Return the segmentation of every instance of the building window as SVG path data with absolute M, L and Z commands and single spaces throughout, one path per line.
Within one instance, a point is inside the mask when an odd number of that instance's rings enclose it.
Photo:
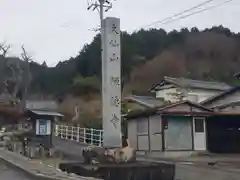
M 195 123 L 195 132 L 199 133 L 203 133 L 204 131 L 204 118 L 194 118 L 194 123 L 195 121 L 194 125 Z
M 146 119 L 140 119 L 142 120 L 137 120 L 137 130 L 138 134 L 148 134 L 148 120 Z

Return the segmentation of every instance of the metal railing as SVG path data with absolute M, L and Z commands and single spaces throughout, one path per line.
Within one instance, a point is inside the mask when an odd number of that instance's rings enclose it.
M 70 140 L 74 141 L 88 144 L 93 145 L 102 146 L 102 142 L 103 130 L 99 130 L 91 128 L 82 128 L 74 126 L 60 125 L 56 125 L 55 128 L 55 135 L 61 138 L 62 139 Z

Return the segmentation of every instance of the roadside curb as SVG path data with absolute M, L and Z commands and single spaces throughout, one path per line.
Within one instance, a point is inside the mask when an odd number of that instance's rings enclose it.
M 22 166 L 13 160 L 9 158 L 3 157 L 5 156 L 0 155 L 0 161 L 2 161 L 8 165 L 10 167 L 18 171 L 19 171 L 28 177 L 35 180 L 97 180 L 96 178 L 92 178 L 84 177 L 73 174 L 69 174 L 61 171 L 54 168 L 53 170 L 59 173 L 63 173 L 63 174 L 67 175 L 67 177 L 61 176 L 63 177 L 54 177 L 54 174 L 53 176 L 42 173 L 41 172 L 40 170 L 32 170 L 27 168 L 23 166 Z M 20 158 L 24 161 L 28 161 L 29 159 L 23 156 Z M 4 151 L 3 148 L 2 151 Z M 8 152 L 9 154 L 11 153 L 9 152 Z M 58 176 L 57 173 L 56 176 Z
M 5 163 L 12 168 L 22 172 L 22 173 L 31 178 L 35 180 L 65 180 L 64 176 L 63 178 L 61 178 L 51 177 L 40 173 L 40 172 L 36 174 L 35 173 L 30 171 L 27 169 L 17 165 L 14 163 L 4 159 L 1 157 L 0 156 L 0 160 L 4 161 L 4 163 Z M 68 179 L 69 178 L 70 178 L 74 180 L 97 180 L 95 179 L 90 178 L 86 177 L 83 177 L 72 174 L 65 173 L 69 175 Z
M 138 155 L 137 158 L 142 159 L 149 161 L 164 162 L 174 163 L 181 164 L 186 164 L 203 165 L 210 165 L 211 167 L 211 164 L 224 165 L 231 163 L 232 164 L 239 164 L 240 166 L 240 162 L 233 161 L 229 160 L 221 160 L 215 159 L 199 160 L 186 160 L 183 158 L 166 158 L 154 157 L 150 157 L 142 155 Z
M 4 159 L 1 157 L 0 156 L 0 160 L 7 164 L 7 166 L 11 167 L 11 168 L 21 172 L 22 173 L 28 177 L 32 178 L 30 179 L 43 180 L 52 180 L 54 179 L 50 179 L 46 177 L 42 177 L 35 174 L 29 171 L 28 170 L 21 167 L 9 161 Z
M 183 166 L 196 167 L 200 169 L 205 169 L 221 171 L 229 172 L 231 173 L 235 173 L 239 174 L 240 172 L 239 168 L 235 168 L 233 167 L 229 169 L 224 166 L 224 163 L 220 162 L 216 162 L 216 164 L 212 165 L 208 163 L 212 163 L 211 161 L 207 162 L 202 161 L 200 162 L 191 161 L 183 160 L 178 159 L 177 161 L 175 158 L 175 161 L 171 159 L 167 159 L 163 158 L 164 159 L 159 158 L 155 158 L 140 156 L 138 156 L 137 159 L 139 159 L 141 161 L 149 161 L 158 163 L 159 162 L 171 163 L 179 166 Z

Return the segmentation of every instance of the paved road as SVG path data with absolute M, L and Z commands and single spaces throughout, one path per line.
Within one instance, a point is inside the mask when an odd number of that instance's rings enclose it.
M 239 167 L 235 167 L 231 165 L 229 166 L 210 166 L 206 164 L 200 164 L 202 165 L 192 163 L 180 162 L 175 162 L 175 180 L 203 180 L 201 179 L 208 180 L 239 180 L 240 178 L 240 171 Z M 146 161 L 155 161 L 150 159 L 149 159 L 145 159 Z M 139 160 L 145 160 L 143 159 L 145 158 L 140 157 Z M 155 162 L 158 162 L 156 159 Z
M 33 179 L 29 179 L 29 177 L 28 177 L 21 172 L 17 171 L 17 170 L 10 167 L 4 162 L 0 160 L 0 180 L 35 180 Z
M 201 179 L 208 180 L 239 180 L 240 178 L 240 174 L 239 172 L 228 170 L 230 171 L 215 168 L 205 167 L 199 167 L 192 165 L 186 165 L 176 164 L 176 171 L 175 180 L 203 180 Z
M 176 171 L 175 180 L 203 180 L 201 179 L 208 180 L 239 180 L 240 178 L 240 168 L 238 167 L 234 167 L 230 166 L 226 167 L 212 167 L 207 165 L 201 166 L 194 164 L 186 164 L 179 162 L 180 163 L 176 163 Z M 81 159 L 81 151 L 84 146 L 83 144 L 80 144 L 76 142 L 64 140 L 62 140 L 56 137 L 54 140 L 55 147 L 60 150 L 67 152 L 76 159 Z M 148 159 L 153 162 L 153 159 Z M 141 158 L 139 158 L 139 160 L 144 160 Z
M 65 156 L 69 156 L 69 158 L 74 158 L 74 160 L 83 160 L 82 155 L 81 157 L 83 147 L 84 147 L 88 146 L 74 141 L 68 140 L 63 140 L 58 137 L 53 137 L 53 143 L 55 147 L 56 150 L 59 151 L 64 152 L 65 154 Z

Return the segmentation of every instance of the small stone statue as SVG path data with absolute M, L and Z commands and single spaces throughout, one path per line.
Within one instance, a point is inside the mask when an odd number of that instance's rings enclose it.
M 84 158 L 84 162 L 88 164 L 103 163 L 115 163 L 132 162 L 136 161 L 136 151 L 135 149 L 130 147 L 128 141 L 128 145 L 122 148 L 106 149 L 104 147 L 94 146 L 90 146 L 83 149 L 82 154 Z

